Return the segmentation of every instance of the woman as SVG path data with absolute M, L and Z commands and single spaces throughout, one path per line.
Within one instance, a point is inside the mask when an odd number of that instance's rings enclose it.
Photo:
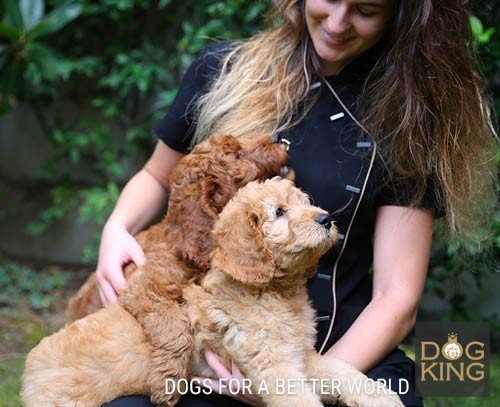
M 478 77 L 471 63 L 466 45 L 472 41 L 466 12 L 462 0 L 275 0 L 273 26 L 243 43 L 211 45 L 188 70 L 174 104 L 155 129 L 160 139 L 147 165 L 128 183 L 104 229 L 97 272 L 103 302 L 116 301 L 116 294 L 126 285 L 120 268 L 130 260 L 141 266 L 145 257 L 132 237 L 160 211 L 167 197 L 169 173 L 189 147 L 210 134 L 225 133 L 247 138 L 266 132 L 277 132 L 291 141 L 290 162 L 296 173 L 298 186 L 310 194 L 317 205 L 336 213 L 336 223 L 343 238 L 339 245 L 322 259 L 316 277 L 309 281 L 309 293 L 318 313 L 318 351 L 348 361 L 374 379 L 392 379 L 391 386 L 397 388 L 400 379 L 406 380 L 411 389 L 400 397 L 406 405 L 421 406 L 421 400 L 414 394 L 414 364 L 396 347 L 413 327 L 426 276 L 434 219 L 446 213 L 446 221 L 454 233 L 461 234 L 473 228 L 473 207 L 491 188 L 493 178 L 485 163 L 486 154 L 496 144 L 486 105 L 481 100 Z M 200 399 L 192 395 L 181 399 L 181 406 L 241 405 L 235 398 L 254 405 L 256 396 L 240 394 L 232 398 L 217 396 Z M 212 352 L 206 358 L 219 378 L 242 378 L 237 368 L 228 371 Z M 109 405 L 125 405 L 126 397 Z

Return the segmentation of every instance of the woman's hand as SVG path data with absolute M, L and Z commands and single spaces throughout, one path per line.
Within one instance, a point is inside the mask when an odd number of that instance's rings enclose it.
M 110 220 L 106 223 L 102 235 L 99 253 L 99 259 L 96 272 L 97 281 L 101 300 L 104 305 L 117 301 L 117 294 L 125 288 L 126 282 L 123 271 L 124 266 L 129 262 L 133 262 L 139 267 L 145 263 L 145 257 L 142 249 L 134 238 L 121 223 Z
M 263 406 L 261 399 L 257 395 L 253 395 L 249 387 L 250 383 L 243 375 L 238 367 L 231 361 L 231 370 L 227 369 L 220 359 L 217 354 L 207 349 L 204 354 L 207 363 L 219 380 L 210 380 L 206 378 L 192 377 L 199 384 L 211 389 L 215 393 L 225 395 L 252 406 Z M 228 386 L 220 386 L 221 382 Z
M 106 305 L 117 300 L 117 295 L 126 285 L 123 269 L 127 263 L 132 262 L 139 267 L 145 263 L 145 257 L 142 249 L 132 235 L 142 230 L 164 210 L 167 199 L 169 187 L 169 178 L 174 168 L 184 155 L 172 149 L 159 140 L 152 155 L 142 170 L 135 174 L 122 191 L 115 207 L 103 230 L 99 254 L 99 259 L 96 273 L 101 301 Z

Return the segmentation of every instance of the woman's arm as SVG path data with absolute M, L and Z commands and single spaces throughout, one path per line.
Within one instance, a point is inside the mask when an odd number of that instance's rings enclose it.
M 341 339 L 326 354 L 349 362 L 360 370 L 365 372 L 374 366 L 406 336 L 414 325 L 421 295 L 423 291 L 429 260 L 432 239 L 434 214 L 431 210 L 396 206 L 383 206 L 378 209 L 375 225 L 373 291 L 372 300 Z
M 103 230 L 96 273 L 101 299 L 104 304 L 116 301 L 116 293 L 125 288 L 125 280 L 123 274 L 123 266 L 131 261 L 140 266 L 145 262 L 143 251 L 132 236 L 151 222 L 165 206 L 168 194 L 170 174 L 183 155 L 159 141 L 152 155 L 146 164 L 127 184 L 121 193 L 118 201 Z
M 124 226 L 129 233 L 134 234 L 140 231 L 154 219 L 165 205 L 169 189 L 169 178 L 173 169 L 183 155 L 169 147 L 161 141 L 158 141 L 154 151 L 144 167 L 136 174 L 131 179 L 125 186 L 113 211 L 107 222 L 117 222 Z

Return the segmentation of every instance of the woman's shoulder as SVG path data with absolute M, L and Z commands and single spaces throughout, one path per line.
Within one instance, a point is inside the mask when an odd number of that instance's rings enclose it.
M 241 44 L 241 41 L 212 41 L 207 43 L 203 49 L 200 55 L 203 56 L 210 57 L 218 59 L 226 55 L 236 47 Z
M 190 69 L 202 69 L 205 74 L 209 77 L 213 77 L 219 72 L 224 61 L 227 55 L 241 43 L 237 41 L 214 41 L 207 44 L 202 50 L 197 58 L 193 62 Z

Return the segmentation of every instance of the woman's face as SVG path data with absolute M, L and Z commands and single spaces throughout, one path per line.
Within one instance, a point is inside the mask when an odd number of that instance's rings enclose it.
M 305 17 L 308 30 L 314 46 L 321 62 L 321 73 L 325 75 L 338 74 L 343 67 L 366 51 L 378 42 L 382 36 L 392 13 L 392 0 L 305 0 Z

